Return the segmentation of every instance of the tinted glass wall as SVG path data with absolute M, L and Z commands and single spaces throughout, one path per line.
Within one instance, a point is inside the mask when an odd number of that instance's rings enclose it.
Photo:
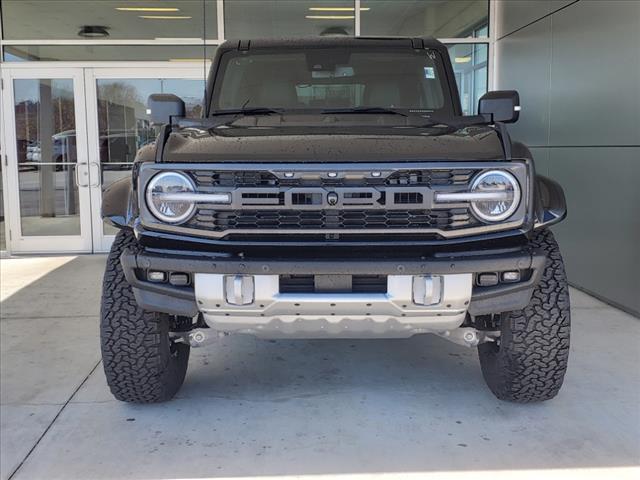
M 2 0 L 3 39 L 8 40 L 39 40 L 103 39 L 124 40 L 187 39 L 198 40 L 204 38 L 217 39 L 217 0 L 174 0 L 170 2 L 141 0 L 136 1 L 126 0 Z M 203 18 L 214 19 L 203 23 Z
M 430 0 L 361 0 L 361 35 L 396 36 L 432 36 L 437 38 L 488 37 L 488 30 L 480 30 L 488 24 L 489 12 L 489 0 L 458 0 L 452 1 Z

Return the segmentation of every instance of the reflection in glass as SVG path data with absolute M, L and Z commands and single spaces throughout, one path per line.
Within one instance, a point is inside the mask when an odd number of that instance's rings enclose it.
M 80 235 L 80 224 L 77 187 L 75 177 L 77 160 L 73 87 L 73 79 L 21 79 L 14 81 L 14 107 L 15 111 L 21 230 L 22 236 Z
M 465 115 L 471 115 L 476 113 L 478 101 L 483 94 L 487 92 L 488 78 L 488 44 L 456 44 L 448 46 L 462 105 L 462 110 Z
M 42 61 L 144 61 L 203 62 L 204 49 L 202 45 L 4 45 L 4 62 Z M 215 54 L 216 47 L 210 44 L 206 49 L 206 59 L 212 59 Z
M 216 39 L 218 35 L 217 28 L 217 0 L 177 0 L 170 2 L 156 2 L 131 0 L 2 0 L 3 39 L 15 40 L 34 39 L 83 39 L 81 26 L 100 26 L 105 33 L 104 37 L 110 39 L 140 39 L 171 38 L 201 40 L 206 32 L 207 39 Z M 165 7 L 167 11 L 153 11 L 153 7 Z M 145 12 L 144 7 L 152 7 Z
M 473 37 L 488 36 L 488 32 L 481 28 L 488 25 L 489 7 L 489 0 L 361 0 L 361 35 L 394 36 L 432 36 L 436 38 Z
M 353 0 L 324 0 L 320 3 L 316 0 L 299 0 L 293 1 L 271 0 L 224 0 L 225 34 L 226 38 L 250 38 L 267 37 L 333 35 L 354 35 L 355 16 Z
M 183 99 L 186 105 L 186 115 L 191 118 L 201 117 L 204 85 L 202 80 L 174 79 L 98 79 L 97 83 L 99 142 L 101 173 L 101 182 L 103 193 L 106 188 L 119 179 L 129 177 L 132 164 L 138 149 L 155 141 L 157 134 L 156 130 L 150 123 L 146 105 L 149 95 L 156 93 L 172 93 Z M 115 234 L 116 229 L 105 223 L 103 231 L 105 235 Z

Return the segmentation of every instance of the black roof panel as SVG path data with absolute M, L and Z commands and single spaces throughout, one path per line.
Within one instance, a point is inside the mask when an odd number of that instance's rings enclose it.
M 416 48 L 416 46 L 420 46 L 424 48 L 445 49 L 444 45 L 440 42 L 431 37 L 418 38 L 402 37 L 356 37 L 344 36 L 322 37 L 295 37 L 246 39 L 238 40 L 228 40 L 221 44 L 218 50 L 252 49 L 297 48 L 305 49 L 316 48 L 339 47 L 379 47 Z

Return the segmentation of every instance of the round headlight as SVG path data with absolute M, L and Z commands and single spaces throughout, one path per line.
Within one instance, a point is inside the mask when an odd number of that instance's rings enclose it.
M 472 211 L 478 218 L 486 222 L 495 222 L 502 221 L 510 217 L 517 209 L 520 202 L 521 194 L 520 187 L 517 181 L 513 175 L 507 172 L 499 170 L 491 170 L 483 173 L 476 177 L 472 184 L 471 189 L 472 193 L 478 193 L 485 194 L 486 200 L 480 199 L 471 202 Z
M 146 194 L 147 205 L 152 214 L 158 219 L 164 222 L 174 224 L 181 223 L 187 220 L 192 214 L 195 208 L 195 203 L 192 201 L 180 199 L 180 195 L 172 195 L 175 194 L 192 193 L 196 190 L 193 182 L 187 175 L 176 172 L 164 172 L 158 174 L 152 178 L 147 187 Z

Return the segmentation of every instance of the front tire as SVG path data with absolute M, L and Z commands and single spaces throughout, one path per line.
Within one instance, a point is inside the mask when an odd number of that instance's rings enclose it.
M 135 238 L 130 230 L 120 230 L 115 239 L 108 257 L 103 283 L 101 307 L 101 321 L 100 334 L 103 365 L 108 385 L 112 393 L 118 400 L 137 403 L 150 403 L 166 401 L 172 398 L 182 385 L 187 369 L 190 347 L 185 344 L 173 342 L 169 337 L 170 319 L 168 315 L 142 310 L 137 304 L 131 287 L 125 279 L 120 260 L 120 256 L 125 248 L 136 250 L 138 246 Z
M 497 341 L 480 344 L 478 350 L 483 375 L 487 384 L 496 397 L 502 400 L 522 403 L 543 401 L 555 397 L 561 388 L 568 363 L 570 335 L 570 307 L 568 286 L 563 261 L 557 244 L 552 233 L 548 229 L 536 233 L 531 243 L 534 248 L 543 250 L 548 258 L 541 280 L 534 290 L 529 304 L 522 310 L 500 314 L 500 336 Z

